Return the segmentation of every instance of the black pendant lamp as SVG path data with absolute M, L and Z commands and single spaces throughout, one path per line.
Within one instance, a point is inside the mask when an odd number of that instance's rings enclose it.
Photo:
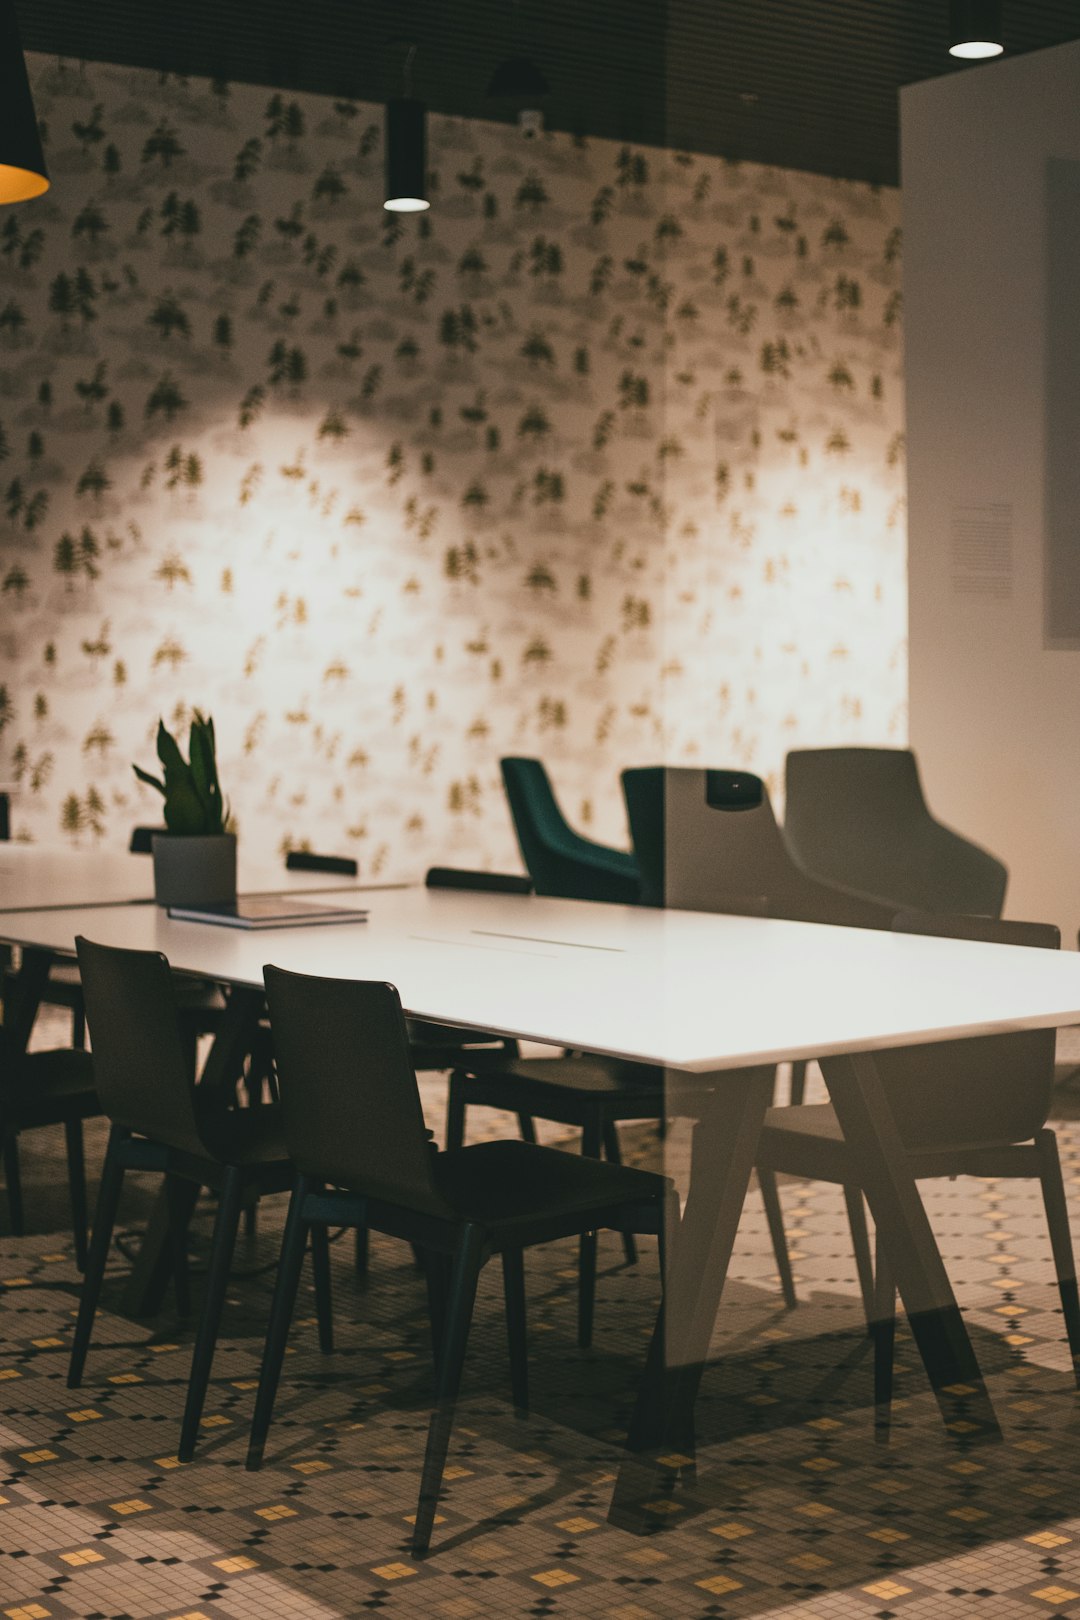
M 394 213 L 412 213 L 426 211 L 430 206 L 427 196 L 426 129 L 426 105 L 411 96 L 411 69 L 416 47 L 409 50 L 404 69 L 405 95 L 387 101 L 385 121 L 386 182 L 384 208 Z
M 12 0 L 0 0 L 0 204 L 25 200 L 38 196 L 48 189 L 49 182 Z
M 949 53 L 955 57 L 966 60 L 982 60 L 1001 55 L 1004 49 L 1004 38 L 1002 25 L 1001 0 L 950 0 L 950 40 Z

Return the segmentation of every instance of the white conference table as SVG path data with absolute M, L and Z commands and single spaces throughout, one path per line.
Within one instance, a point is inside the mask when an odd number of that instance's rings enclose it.
M 251 932 L 169 920 L 157 907 L 133 906 L 0 913 L 0 937 L 32 951 L 71 954 L 77 933 L 106 944 L 163 951 L 175 969 L 231 985 L 239 995 L 260 996 L 265 962 L 307 973 L 391 981 L 411 1016 L 662 1065 L 669 1085 L 696 1088 L 693 1171 L 669 1282 L 665 1328 L 655 1334 L 630 1444 L 636 1449 L 692 1445 L 692 1411 L 778 1061 L 822 1058 L 829 1091 L 887 1252 L 925 1365 L 936 1390 L 981 1396 L 979 1368 L 884 1095 L 873 1053 L 884 1048 L 1000 1032 L 1080 1023 L 1080 955 L 766 919 L 410 887 L 369 893 L 367 923 Z
M 153 901 L 153 863 L 150 855 L 0 841 L 0 911 L 145 903 Z M 238 887 L 245 893 L 298 893 L 363 886 L 357 881 L 338 874 L 287 870 L 284 864 L 246 858 L 241 844 L 239 852 Z

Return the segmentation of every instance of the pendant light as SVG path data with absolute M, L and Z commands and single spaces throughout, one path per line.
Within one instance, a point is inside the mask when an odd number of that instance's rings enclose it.
M 12 0 L 0 0 L 0 204 L 25 200 L 38 196 L 48 189 L 49 182 Z
M 950 0 L 950 41 L 949 52 L 952 56 L 966 60 L 981 60 L 1001 55 L 1004 49 L 1004 41 L 1000 0 Z
M 426 106 L 411 95 L 411 68 L 417 47 L 411 46 L 407 56 L 404 71 L 404 96 L 387 101 L 385 123 L 386 182 L 384 209 L 397 213 L 425 212 L 430 206 L 427 196 L 426 139 Z

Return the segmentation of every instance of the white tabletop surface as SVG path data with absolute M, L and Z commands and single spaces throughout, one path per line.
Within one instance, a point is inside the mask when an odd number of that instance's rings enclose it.
M 153 897 L 153 858 L 124 852 L 35 845 L 0 841 L 0 911 L 61 907 L 92 906 L 151 901 Z M 238 886 L 245 893 L 301 892 L 352 886 L 351 880 L 339 874 L 286 870 L 284 863 L 246 860 L 241 843 L 238 858 Z
M 163 950 L 175 968 L 228 983 L 259 985 L 265 962 L 313 974 L 386 980 L 397 985 L 406 1010 L 417 1016 L 700 1072 L 1014 1029 L 1080 1023 L 1080 955 L 773 920 L 509 896 L 411 888 L 369 892 L 367 923 L 254 932 L 170 920 L 156 906 L 0 913 L 0 939 L 70 952 L 77 932 L 106 944 Z

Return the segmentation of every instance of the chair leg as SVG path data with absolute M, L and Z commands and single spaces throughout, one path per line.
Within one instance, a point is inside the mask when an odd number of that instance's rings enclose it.
M 462 1228 L 454 1256 L 446 1324 L 440 1361 L 437 1399 L 430 1423 L 412 1542 L 413 1556 L 423 1556 L 428 1549 L 451 1436 L 456 1399 L 459 1391 L 482 1256 L 480 1231 L 469 1223 Z
M 25 1235 L 25 1226 L 18 1135 L 13 1131 L 6 1136 L 3 1149 L 4 1170 L 6 1182 L 10 1224 L 12 1235 L 19 1237 Z
M 517 1117 L 520 1134 L 523 1141 L 535 1145 L 537 1141 L 534 1119 L 526 1113 L 518 1112 Z
M 597 1256 L 597 1234 L 595 1230 L 581 1232 L 579 1245 L 578 1347 L 582 1349 L 590 1349 L 592 1341 L 596 1284 Z M 601 1147 L 601 1128 L 599 1118 L 595 1117 L 583 1127 L 581 1148 L 583 1156 L 599 1158 Z
M 172 1261 L 172 1271 L 177 1313 L 186 1317 L 191 1310 L 188 1259 L 188 1230 L 194 1203 L 199 1190 L 175 1176 L 166 1176 L 165 1185 L 169 1222 L 169 1243 Z
M 1065 1325 L 1076 1380 L 1080 1385 L 1080 1300 L 1067 1206 L 1055 1134 L 1051 1129 L 1042 1129 L 1035 1138 L 1040 1165 L 1040 1181 Z
M 109 1249 L 123 1182 L 124 1169 L 119 1160 L 119 1146 L 125 1135 L 114 1125 L 111 1130 L 101 1176 L 91 1241 L 84 1278 L 67 1380 L 68 1388 L 80 1387 Z
M 356 1228 L 354 1244 L 354 1270 L 358 1278 L 365 1280 L 368 1276 L 370 1256 L 370 1238 L 369 1231 L 366 1225 L 360 1225 Z
M 245 1467 L 250 1471 L 261 1467 L 266 1438 L 270 1424 L 307 1242 L 307 1227 L 302 1217 L 302 1206 L 311 1186 L 304 1177 L 298 1177 L 293 1190 L 282 1241 L 276 1281 L 264 1347 L 258 1387 Z
M 226 1171 L 219 1199 L 205 1293 L 193 1356 L 178 1453 L 180 1462 L 190 1461 L 193 1456 L 213 1360 L 221 1314 L 228 1282 L 241 1210 L 244 1187 L 244 1174 L 233 1166 Z
M 80 1272 L 85 1272 L 87 1259 L 87 1228 L 88 1224 L 83 1127 L 81 1118 L 72 1118 L 65 1121 L 64 1127 L 76 1264 Z
M 433 1362 L 436 1372 L 436 1384 L 445 1328 L 448 1288 L 447 1256 L 428 1249 L 424 1254 L 429 1307 L 430 1326 L 432 1342 Z
M 328 1234 L 326 1224 L 318 1223 L 310 1227 L 310 1235 L 320 1353 L 329 1354 L 333 1352 L 333 1327 L 331 1279 Z
M 789 1102 L 791 1106 L 798 1106 L 804 1102 L 808 1063 L 804 1060 L 792 1062 L 791 1070 Z
M 612 1119 L 604 1119 L 602 1126 L 602 1136 L 605 1158 L 610 1162 L 617 1165 L 622 1163 L 621 1149 L 616 1125 Z M 623 1234 L 624 1257 L 627 1264 L 635 1264 L 638 1259 L 638 1251 L 634 1235 L 628 1232 Z
M 797 1303 L 797 1299 L 783 1219 L 776 1175 L 774 1171 L 758 1166 L 756 1173 L 762 1197 L 784 1303 L 787 1308 L 794 1309 Z
M 894 1359 L 896 1290 L 892 1272 L 880 1236 L 876 1235 L 875 1248 L 875 1270 L 873 1314 L 871 1324 L 874 1355 L 874 1396 L 876 1413 L 875 1421 L 878 1431 L 887 1431 L 890 1423 L 893 1385 Z
M 872 1329 L 875 1318 L 875 1298 L 874 1277 L 863 1195 L 859 1187 L 845 1185 L 843 1190 L 851 1234 L 857 1272 L 868 1329 Z
M 72 1047 L 80 1050 L 85 1049 L 86 1039 L 86 1029 L 85 1010 L 81 992 L 73 1003 L 72 1012 Z
M 465 1076 L 458 1071 L 451 1071 L 448 1087 L 446 1129 L 445 1138 L 447 1151 L 459 1148 L 464 1144 L 465 1126 Z
M 502 1262 L 512 1391 L 515 1410 L 520 1415 L 527 1414 L 529 1405 L 526 1309 L 523 1257 L 522 1248 L 508 1248 L 503 1251 Z

